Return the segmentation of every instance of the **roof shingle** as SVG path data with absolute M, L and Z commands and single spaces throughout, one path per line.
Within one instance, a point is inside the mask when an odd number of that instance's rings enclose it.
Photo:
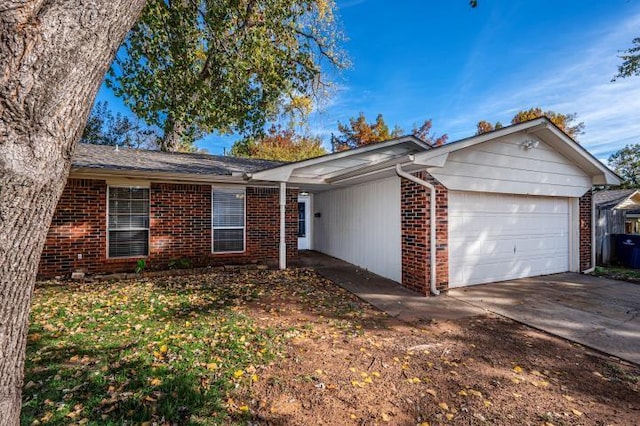
M 593 196 L 595 204 L 600 206 L 603 205 L 616 205 L 624 200 L 638 190 L 634 189 L 621 189 L 619 190 L 607 190 L 599 191 L 595 192 Z
M 254 172 L 285 164 L 281 162 L 202 154 L 178 153 L 171 153 L 139 149 L 123 148 L 116 150 L 113 146 L 78 143 L 76 147 L 72 161 L 72 168 L 77 169 L 81 168 L 111 170 L 194 174 L 209 175 L 228 175 Z

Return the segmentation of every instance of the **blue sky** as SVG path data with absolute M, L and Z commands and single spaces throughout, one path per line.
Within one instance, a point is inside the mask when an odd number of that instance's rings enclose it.
M 613 152 L 630 143 L 640 143 L 640 76 L 611 82 L 619 62 L 617 52 L 630 46 L 632 38 L 640 36 L 640 0 L 583 1 L 480 0 L 478 8 L 471 9 L 466 0 L 435 1 L 338 0 L 340 22 L 349 40 L 344 44 L 353 66 L 335 78 L 336 86 L 334 94 L 310 116 L 309 129 L 327 140 L 339 121 L 345 122 L 362 111 L 371 120 L 381 112 L 389 124 L 398 124 L 406 130 L 428 118 L 432 118 L 436 133 L 447 133 L 452 141 L 475 133 L 475 124 L 482 119 L 507 123 L 516 111 L 535 106 L 566 113 L 577 113 L 579 120 L 586 123 L 585 133 L 578 140 L 598 158 L 605 159 Z M 215 154 L 220 153 L 238 138 L 211 135 L 197 144 Z M 119 110 L 124 107 L 104 87 L 97 96 Z

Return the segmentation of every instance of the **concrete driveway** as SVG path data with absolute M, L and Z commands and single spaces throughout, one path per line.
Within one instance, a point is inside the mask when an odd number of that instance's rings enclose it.
M 447 296 L 576 342 L 629 361 L 640 364 L 640 285 L 571 273 L 553 275 L 480 285 L 450 290 Z

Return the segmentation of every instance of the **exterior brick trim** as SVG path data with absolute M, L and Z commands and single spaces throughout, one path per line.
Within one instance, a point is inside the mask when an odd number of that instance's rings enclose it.
M 401 183 L 401 200 L 402 286 L 426 296 L 430 294 L 430 260 L 431 256 L 430 237 L 430 195 L 428 189 L 423 186 L 402 178 Z M 432 184 L 436 189 L 436 268 L 437 288 L 445 291 L 448 287 L 448 190 L 438 181 L 426 172 L 416 172 L 415 176 Z
M 277 264 L 279 253 L 279 188 L 246 187 L 246 243 L 244 253 L 212 253 L 211 204 L 212 185 L 202 184 L 160 183 L 153 182 L 150 186 L 150 254 L 145 258 L 148 269 L 167 269 L 170 261 L 180 259 L 188 259 L 194 267 L 214 265 L 258 263 Z M 103 180 L 81 179 L 69 179 L 57 207 L 49 230 L 40 262 L 38 275 L 42 278 L 69 274 L 77 269 L 91 274 L 134 271 L 137 259 L 107 258 L 107 183 Z M 286 219 L 287 259 L 292 260 L 297 258 L 297 189 L 288 189 L 287 194 Z
M 580 271 L 584 271 L 593 267 L 592 260 L 593 241 L 592 240 L 593 235 L 592 230 L 593 223 L 592 208 L 593 208 L 592 199 L 593 191 L 591 189 L 579 199 L 579 257 Z

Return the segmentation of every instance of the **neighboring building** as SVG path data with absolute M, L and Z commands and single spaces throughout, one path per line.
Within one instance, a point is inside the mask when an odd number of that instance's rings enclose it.
M 624 189 L 620 190 L 609 190 L 599 191 L 594 193 L 594 199 L 596 222 L 596 265 L 608 265 L 612 262 L 613 249 L 611 235 L 618 234 L 640 234 L 640 191 L 633 189 Z
M 448 288 L 569 271 L 581 272 L 593 268 L 592 185 L 618 185 L 621 179 L 544 117 L 433 148 L 412 135 L 303 161 L 283 164 L 204 155 L 170 154 L 80 145 L 75 152 L 69 182 L 54 216 L 40 266 L 40 276 L 65 275 L 77 269 L 92 273 L 134 269 L 137 258 L 147 259 L 150 267 L 163 269 L 172 259 L 187 258 L 195 265 L 260 262 L 283 266 L 302 249 L 314 249 L 365 268 L 425 295 Z

